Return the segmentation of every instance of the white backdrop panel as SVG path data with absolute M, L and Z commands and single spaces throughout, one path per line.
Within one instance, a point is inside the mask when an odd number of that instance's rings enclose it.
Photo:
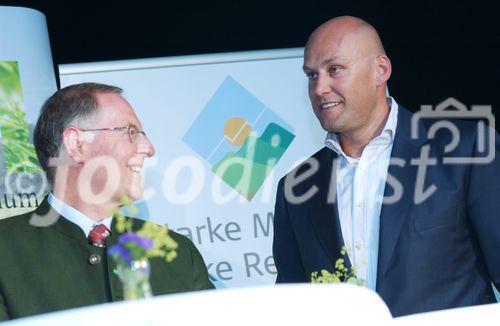
M 41 12 L 28 8 L 0 6 L 0 61 L 14 61 L 18 62 L 20 75 L 22 86 L 27 118 L 28 122 L 32 123 L 36 122 L 41 105 L 52 93 L 56 91 L 56 83 L 47 27 L 45 16 Z
M 35 149 L 32 145 L 32 131 L 42 105 L 47 98 L 57 90 L 46 20 L 42 13 L 32 9 L 17 7 L 0 6 L 0 73 L 0 219 L 23 213 L 34 209 L 44 196 L 47 190 L 47 184 L 41 170 L 37 168 L 25 169 L 27 162 L 32 164 L 36 159 Z

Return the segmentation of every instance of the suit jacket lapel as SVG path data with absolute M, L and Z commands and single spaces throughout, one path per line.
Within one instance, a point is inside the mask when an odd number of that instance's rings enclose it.
M 387 182 L 391 182 L 390 178 L 395 180 L 402 186 L 402 194 L 401 198 L 393 203 L 383 203 L 380 216 L 380 226 L 378 260 L 377 271 L 377 286 L 387 270 L 394 252 L 401 230 L 414 203 L 414 194 L 417 171 L 417 166 L 411 164 L 411 159 L 420 157 L 420 150 L 421 146 L 424 142 L 426 134 L 425 128 L 420 121 L 417 126 L 419 138 L 413 140 L 410 135 L 412 113 L 400 106 L 398 109 L 398 120 L 396 132 L 391 155 L 391 162 L 388 171 Z M 384 198 L 389 198 L 395 194 L 395 188 L 386 183 L 384 194 Z M 392 180 L 392 184 L 397 183 Z
M 311 220 L 316 233 L 332 264 L 334 264 L 337 259 L 341 257 L 341 250 L 344 245 L 339 218 L 337 202 L 336 201 L 336 164 L 337 154 L 328 148 L 324 148 L 317 157 L 319 165 L 319 171 L 310 178 L 311 182 L 307 184 L 307 187 L 317 186 L 318 190 L 314 196 L 308 202 L 308 206 L 311 216 Z M 344 258 L 344 265 L 350 269 L 350 262 L 347 256 Z

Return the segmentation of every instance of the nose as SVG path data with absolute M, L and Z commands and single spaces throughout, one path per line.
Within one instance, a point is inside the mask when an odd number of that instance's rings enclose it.
M 143 154 L 148 157 L 152 157 L 154 155 L 155 151 L 155 150 L 152 144 L 149 139 L 146 135 L 141 135 L 138 140 L 138 153 Z
M 322 76 L 320 74 L 314 82 L 314 91 L 315 95 L 320 96 L 321 96 L 328 93 L 330 91 L 330 87 L 328 78 L 326 76 Z

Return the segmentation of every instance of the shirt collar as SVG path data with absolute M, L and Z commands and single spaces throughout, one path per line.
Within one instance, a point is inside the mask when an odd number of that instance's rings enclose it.
M 380 138 L 378 137 L 386 138 L 392 145 L 396 131 L 397 123 L 398 103 L 390 96 L 386 98 L 390 109 L 389 115 L 382 131 L 380 135 L 374 138 Z M 328 132 L 325 141 L 325 146 L 333 150 L 339 155 L 343 156 L 351 163 L 357 162 L 358 159 L 347 156 L 342 149 L 339 140 L 337 133 Z
M 55 197 L 52 193 L 49 193 L 47 199 L 48 203 L 53 207 L 55 211 L 69 221 L 75 224 L 81 228 L 87 238 L 94 225 L 103 224 L 110 230 L 112 221 L 112 216 L 107 217 L 100 222 L 97 222 L 92 219 L 76 209 L 68 205 L 59 199 Z

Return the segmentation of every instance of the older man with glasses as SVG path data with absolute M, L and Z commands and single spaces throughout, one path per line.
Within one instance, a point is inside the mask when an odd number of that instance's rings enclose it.
M 9 218 L 0 222 L 0 257 L 2 264 L 0 271 L 0 320 L 15 318 L 64 309 L 114 301 L 123 300 L 122 288 L 117 275 L 113 272 L 115 265 L 106 252 L 106 246 L 116 242 L 117 236 L 115 219 L 108 214 L 118 208 L 124 196 L 137 200 L 142 195 L 140 171 L 145 159 L 154 155 L 154 149 L 129 103 L 121 96 L 122 90 L 117 87 L 93 83 L 84 83 L 63 88 L 50 97 L 43 106 L 34 133 L 34 143 L 40 163 L 53 190 L 34 212 Z M 170 234 L 179 245 L 176 259 L 169 264 L 160 259 L 151 261 L 151 285 L 154 295 L 212 288 L 203 259 L 193 244 L 183 236 L 170 230 Z M 137 228 L 144 223 L 134 219 Z M 105 231 L 96 236 L 98 230 Z

